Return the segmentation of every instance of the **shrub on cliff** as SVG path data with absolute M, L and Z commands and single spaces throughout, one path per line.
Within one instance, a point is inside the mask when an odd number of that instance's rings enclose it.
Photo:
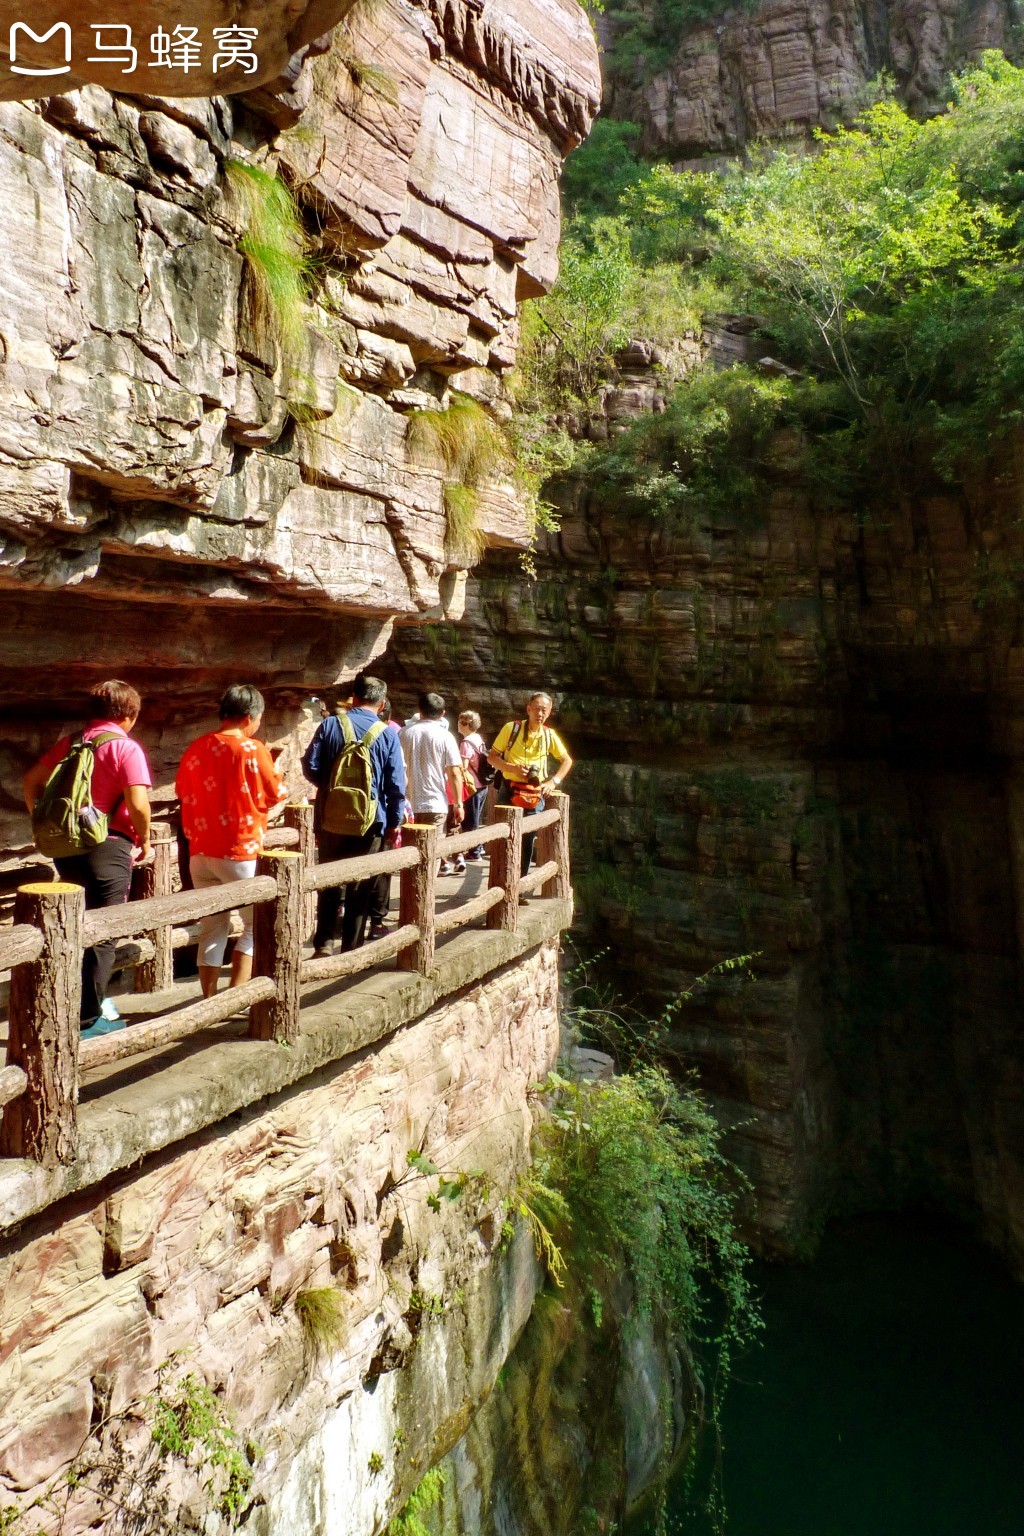
M 526 323 L 522 370 L 533 386 L 532 405 L 569 413 L 590 401 L 625 335 L 647 335 L 664 345 L 699 332 L 702 309 L 752 313 L 760 319 L 755 354 L 781 359 L 801 376 L 784 388 L 758 392 L 755 370 L 726 369 L 716 376 L 692 370 L 675 388 L 664 423 L 644 422 L 593 454 L 587 473 L 639 510 L 673 513 L 685 508 L 750 507 L 763 487 L 767 419 L 796 427 L 801 453 L 785 469 L 824 500 L 867 508 L 935 481 L 973 477 L 1000 452 L 1000 441 L 1021 418 L 1024 352 L 1019 323 L 1024 225 L 1024 73 L 997 54 L 953 80 L 948 112 L 920 123 L 892 100 L 879 100 L 847 128 L 818 136 L 817 153 L 774 151 L 726 173 L 678 173 L 665 166 L 652 166 L 621 192 L 616 217 L 576 215 L 564 277 Z

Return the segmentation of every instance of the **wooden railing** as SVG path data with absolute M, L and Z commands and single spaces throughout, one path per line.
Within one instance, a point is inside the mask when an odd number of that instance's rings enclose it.
M 285 826 L 270 834 L 254 878 L 200 891 L 171 892 L 172 842 L 166 837 L 154 842 L 152 861 L 144 872 L 144 897 L 113 907 L 86 911 L 84 889 L 62 881 L 23 885 L 16 894 L 14 927 L 0 932 L 0 970 L 11 969 L 7 1066 L 0 1070 L 0 1156 L 29 1158 L 48 1168 L 75 1161 L 79 1083 L 84 1073 L 181 1040 L 249 1011 L 248 1038 L 287 1044 L 299 1035 L 301 985 L 352 976 L 394 957 L 400 970 L 430 973 L 438 937 L 484 918 L 489 929 L 516 930 L 521 897 L 539 890 L 543 896 L 569 899 L 568 798 L 560 795 L 552 807 L 528 818 L 528 831 L 537 833 L 537 867 L 520 878 L 523 811 L 514 807 L 496 807 L 493 825 L 443 838 L 437 826 L 406 825 L 401 848 L 323 864 L 313 863 L 311 806 L 288 806 Z M 193 940 L 191 926 L 202 918 L 250 905 L 255 908 L 252 980 L 120 1031 L 83 1041 L 79 1031 L 82 953 L 91 944 L 114 941 L 117 964 L 135 967 L 136 991 L 162 991 L 173 983 L 172 951 Z M 316 891 L 386 874 L 400 877 L 399 923 L 394 931 L 355 950 L 317 959 L 302 956 L 313 921 Z M 482 844 L 489 848 L 488 885 L 477 897 L 437 913 L 436 886 L 440 860 Z

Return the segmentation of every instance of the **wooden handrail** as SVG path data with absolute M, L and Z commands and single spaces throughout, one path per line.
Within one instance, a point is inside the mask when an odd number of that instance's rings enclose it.
M 168 1045 L 234 1017 L 273 995 L 276 989 L 272 978 L 256 977 L 248 982 L 181 1008 L 150 1022 L 137 1024 L 125 1030 L 81 1042 L 79 1059 L 82 1070 L 90 1070 Z
M 19 1066 L 5 1066 L 0 1072 L 0 1108 L 25 1094 L 28 1084 L 27 1074 Z
M 85 892 L 81 886 L 61 881 L 28 883 L 16 891 L 14 923 L 30 923 L 39 929 L 43 943 L 37 959 L 14 968 L 11 976 L 7 1065 L 23 1069 L 27 1080 L 25 1092 L 8 1104 L 0 1121 L 0 1155 L 30 1158 L 49 1168 L 74 1162 L 77 1152 L 78 1051 Z
M 36 960 L 42 952 L 43 944 L 43 936 L 39 929 L 30 924 L 22 923 L 0 932 L 0 971 Z
M 87 913 L 84 926 L 85 945 L 115 939 L 132 937 L 162 925 L 188 921 L 273 899 L 276 894 L 276 885 L 272 878 L 257 877 L 203 890 L 195 890 L 123 904 L 119 906 L 92 910 Z
M 384 937 L 367 943 L 360 948 L 334 955 L 304 960 L 301 967 L 301 978 L 303 983 L 338 979 L 356 974 L 396 955 L 403 949 L 416 944 L 421 936 L 417 925 L 407 925 L 396 929 Z
M 494 813 L 496 822 L 504 824 L 508 830 L 507 838 L 491 843 L 489 879 L 489 887 L 502 889 L 502 899 L 487 912 L 487 928 L 514 932 L 518 925 L 518 887 L 521 856 L 523 812 L 521 808 L 513 806 L 496 806 Z
M 274 875 L 275 895 L 273 903 L 256 907 L 254 917 L 253 975 L 269 978 L 274 984 L 272 993 L 256 1002 L 251 1011 L 249 1034 L 251 1038 L 289 1042 L 297 1036 L 299 1025 L 301 952 L 304 935 L 303 861 L 300 852 L 287 850 L 268 850 L 259 858 L 258 869 L 263 876 Z
M 120 970 L 136 968 L 136 991 L 149 991 L 162 990 L 155 987 L 139 986 L 139 973 L 142 968 L 155 960 L 157 951 L 155 942 L 147 937 L 117 941 L 115 946 L 113 970 Z M 171 983 L 167 981 L 163 984 L 168 987 Z
M 476 897 L 456 907 L 450 908 L 437 914 L 435 921 L 435 933 L 441 935 L 471 923 L 486 915 L 505 899 L 505 891 L 498 886 L 486 890 Z
M 48 1168 L 75 1162 L 78 1135 L 77 1108 L 80 1074 L 166 1046 L 249 1011 L 249 1036 L 261 1040 L 294 1041 L 300 1033 L 300 985 L 349 977 L 395 956 L 400 970 L 432 973 L 436 938 L 484 918 L 489 929 L 516 931 L 521 897 L 535 890 L 570 901 L 568 850 L 568 797 L 559 796 L 548 810 L 527 818 L 518 806 L 496 806 L 494 825 L 441 839 L 437 825 L 413 824 L 404 829 L 407 847 L 312 866 L 312 811 L 306 804 L 287 807 L 292 822 L 263 854 L 256 878 L 208 889 L 171 893 L 174 842 L 158 837 L 142 885 L 153 894 L 119 906 L 85 912 L 83 888 L 60 881 L 23 885 L 16 894 L 14 927 L 0 934 L 0 968 L 11 966 L 8 1063 L 0 1072 L 0 1156 L 28 1158 Z M 255 906 L 253 980 L 122 1031 L 82 1041 L 79 1030 L 82 951 L 91 944 L 113 941 L 117 963 L 143 975 L 142 991 L 171 986 L 173 949 L 194 941 L 195 921 L 249 904 Z M 302 953 L 316 891 L 397 872 L 401 875 L 400 926 L 388 936 L 341 955 L 305 960 Z M 466 903 L 436 912 L 436 892 L 440 858 L 480 843 L 489 847 L 488 887 Z M 524 830 L 539 833 L 537 868 L 519 877 Z
M 392 874 L 414 867 L 418 861 L 419 856 L 415 846 L 401 848 L 319 864 L 306 871 L 303 885 L 306 891 L 317 891 L 385 874 Z
M 439 854 L 445 858 L 500 839 L 507 839 L 509 835 L 509 826 L 503 822 L 497 822 L 489 826 L 483 827 L 470 831 L 452 834 L 442 839 L 439 844 Z
M 545 864 L 533 867 L 526 876 L 521 877 L 518 883 L 518 895 L 526 895 L 535 891 L 557 875 L 559 867 L 556 861 L 551 860 Z
M 266 850 L 298 848 L 300 843 L 300 832 L 296 827 L 286 826 L 268 828 L 264 838 L 264 849 Z

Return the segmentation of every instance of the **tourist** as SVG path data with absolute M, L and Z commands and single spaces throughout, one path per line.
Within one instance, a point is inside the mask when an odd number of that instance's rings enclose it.
M 378 717 L 388 689 L 381 679 L 361 673 L 352 684 L 352 704 L 328 717 L 320 724 L 301 763 L 306 776 L 317 788 L 313 819 L 320 863 L 372 853 L 397 844 L 405 808 L 406 777 L 399 737 Z M 341 947 L 349 951 L 363 944 L 374 898 L 377 876 L 345 886 Z M 335 885 L 318 893 L 314 955 L 321 958 L 331 952 L 342 895 L 341 888 Z
M 445 826 L 452 805 L 452 820 L 459 826 L 463 819 L 463 778 L 459 748 L 445 721 L 445 700 L 437 693 L 424 693 L 419 700 L 419 718 L 404 727 L 399 738 L 406 766 L 409 802 L 416 822 Z M 440 874 L 454 873 L 452 862 L 441 859 Z
M 527 703 L 525 720 L 510 721 L 503 726 L 494 741 L 487 760 L 502 777 L 497 799 L 499 804 L 522 804 L 526 818 L 544 809 L 544 796 L 555 790 L 572 768 L 572 759 L 558 734 L 545 724 L 553 711 L 553 702 L 546 693 L 532 694 Z M 521 875 L 525 876 L 530 869 L 536 835 L 524 833 L 522 844 Z M 551 758 L 558 766 L 552 774 Z
M 463 827 L 465 831 L 477 830 L 481 824 L 489 784 L 493 778 L 493 771 L 488 761 L 486 744 L 480 734 L 481 716 L 474 711 L 464 711 L 458 718 L 462 767 L 470 792 L 463 805 L 464 818 Z M 464 857 L 471 862 L 480 862 L 484 856 L 484 847 L 478 844 Z M 456 869 L 458 873 L 460 860 L 456 860 Z
M 201 890 L 255 877 L 257 859 L 262 850 L 268 812 L 286 795 L 266 744 L 254 738 L 264 714 L 264 698 L 254 686 L 238 685 L 228 688 L 219 705 L 220 727 L 190 743 L 182 758 L 174 787 L 181 803 L 182 826 L 189 843 L 189 868 L 194 890 Z M 229 935 L 230 915 L 225 912 L 205 917 L 200 922 L 198 964 L 203 997 L 215 995 Z M 229 985 L 236 987 L 251 978 L 253 946 L 253 908 L 242 908 L 243 933 L 233 946 Z
M 375 879 L 369 914 L 369 937 L 371 941 L 385 937 L 389 931 L 387 920 L 389 916 L 393 876 L 385 873 Z M 388 730 L 398 737 L 402 728 L 393 717 L 393 708 L 389 698 L 385 698 L 380 709 L 379 717 L 385 724 Z M 403 820 L 412 818 L 406 801 L 404 809 Z
M 80 741 L 93 742 L 90 806 L 107 818 L 106 837 L 95 845 L 53 859 L 61 879 L 84 887 L 87 909 L 117 906 L 128 899 L 134 861 L 149 854 L 151 776 L 144 749 L 130 737 L 142 707 L 139 693 L 122 680 L 110 680 L 94 686 L 88 694 L 87 724 L 78 736 L 63 735 L 23 777 L 23 796 L 31 817 L 36 810 L 51 777 Z M 82 973 L 81 1026 L 86 1038 L 125 1027 L 114 1003 L 106 994 L 113 968 L 115 945 L 113 941 L 85 950 Z

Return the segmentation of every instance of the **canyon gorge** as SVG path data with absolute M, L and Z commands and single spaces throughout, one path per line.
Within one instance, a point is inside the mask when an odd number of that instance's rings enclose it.
M 927 1209 L 961 1217 L 1020 1272 L 1024 1267 L 1024 1061 L 1019 1026 L 1024 978 L 1024 469 L 1019 428 L 994 437 L 972 475 L 943 475 L 929 462 L 866 504 L 808 466 L 801 423 L 776 424 L 759 455 L 757 496 L 671 516 L 590 470 L 635 424 L 660 418 L 681 379 L 738 362 L 769 380 L 800 373 L 766 352 L 758 315 L 709 309 L 668 350 L 640 327 L 612 350 L 600 389 L 567 426 L 595 454 L 549 480 L 550 520 L 509 464 L 472 483 L 473 537 L 459 530 L 459 475 L 421 424 L 460 402 L 513 436 L 524 306 L 558 280 L 562 170 L 597 118 L 634 124 L 640 159 L 730 174 L 761 141 L 799 147 L 854 116 L 880 87 L 924 120 L 944 107 L 950 74 L 992 48 L 1016 57 L 1020 16 L 1012 0 L 778 0 L 694 8 L 637 63 L 620 44 L 636 4 L 590 16 L 572 0 L 344 0 L 267 17 L 267 70 L 227 93 L 129 94 L 98 72 L 59 94 L 0 99 L 0 603 L 0 900 L 49 869 L 33 851 L 19 780 L 102 677 L 125 675 L 145 696 L 139 728 L 165 814 L 183 744 L 212 724 L 221 690 L 244 678 L 267 696 L 266 735 L 292 788 L 323 697 L 372 664 L 405 716 L 427 685 L 482 715 L 488 738 L 542 688 L 572 753 L 573 947 L 636 1017 L 665 1018 L 658 1049 L 681 1079 L 695 1073 L 748 1180 L 743 1233 L 771 1257 L 807 1256 L 834 1215 Z M 83 1437 L 184 1378 L 157 1369 L 186 1347 L 264 1450 L 249 1527 L 261 1536 L 376 1536 L 435 1465 L 447 1479 L 434 1521 L 445 1536 L 577 1536 L 573 1514 L 603 1464 L 619 1510 L 661 1474 L 700 1397 L 692 1363 L 648 1329 L 574 1356 L 563 1316 L 532 1314 L 542 1269 L 523 1229 L 502 1239 L 501 1202 L 528 1162 L 539 1082 L 558 1057 L 561 911 L 524 918 L 523 938 L 410 1013 L 285 1089 L 275 1078 L 213 1128 L 196 1128 L 52 1203 L 3 1208 L 0 1495 L 30 1498 L 72 1461 Z M 346 1347 L 328 1360 L 310 1350 L 293 1312 L 296 1293 L 336 1284 L 346 1289 Z M 417 1149 L 474 1176 L 473 1199 L 437 1212 L 403 1163 Z M 266 227 L 278 219 L 277 246 L 298 263 L 299 312 L 267 296 Z M 176 1529 L 211 1529 L 208 1509 L 178 1490 Z M 80 1529 L 103 1529 L 99 1506 L 80 1506 Z

